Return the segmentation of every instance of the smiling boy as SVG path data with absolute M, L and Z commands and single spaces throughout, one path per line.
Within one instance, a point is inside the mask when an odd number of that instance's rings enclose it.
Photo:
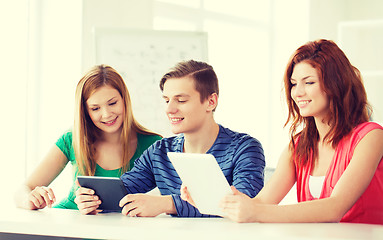
M 214 155 L 217 161 L 230 185 L 234 186 L 240 191 L 251 197 L 255 196 L 263 186 L 263 175 L 265 164 L 263 150 L 259 141 L 247 134 L 235 132 L 216 123 L 213 114 L 217 106 L 219 91 L 217 77 L 212 67 L 206 63 L 191 60 L 178 64 L 161 79 L 160 86 L 166 105 L 166 113 L 170 121 L 172 132 L 179 135 L 159 140 L 148 148 L 136 161 L 132 170 L 120 176 L 129 193 L 120 202 L 120 206 L 124 206 L 121 214 L 133 216 L 156 216 L 162 213 L 183 217 L 209 217 L 209 215 L 202 214 L 194 207 L 180 198 L 180 188 L 182 183 L 167 156 L 167 152 L 208 153 Z M 156 187 L 161 191 L 161 196 L 143 194 Z

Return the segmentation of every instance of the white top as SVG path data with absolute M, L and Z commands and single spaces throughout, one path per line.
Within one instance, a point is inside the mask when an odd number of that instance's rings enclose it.
M 326 176 L 311 176 L 310 174 L 309 183 L 309 188 L 311 195 L 315 198 L 319 198 L 321 193 L 322 188 L 325 177 Z

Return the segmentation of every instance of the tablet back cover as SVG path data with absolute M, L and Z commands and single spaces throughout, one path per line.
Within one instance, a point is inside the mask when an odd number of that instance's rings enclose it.
M 120 178 L 106 177 L 84 176 L 78 176 L 79 184 L 83 187 L 89 188 L 95 190 L 95 195 L 99 196 L 102 203 L 100 204 L 99 209 L 105 212 L 112 212 L 121 211 L 122 207 L 119 207 L 119 201 L 127 194 L 128 194 Z
M 219 204 L 223 197 L 233 193 L 228 182 L 214 156 L 210 154 L 182 153 L 169 152 L 168 156 L 184 185 L 186 185 L 190 194 L 200 213 L 223 216 L 223 211 L 219 208 Z

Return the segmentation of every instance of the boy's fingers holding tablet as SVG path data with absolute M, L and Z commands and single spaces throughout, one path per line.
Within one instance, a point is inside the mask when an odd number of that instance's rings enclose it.
M 182 183 L 180 190 L 181 195 L 180 195 L 182 200 L 187 201 L 187 200 L 189 197 L 188 191 L 186 186 Z
M 246 195 L 235 188 L 237 187 L 234 186 L 231 186 L 231 189 L 234 195 Z
M 187 186 L 186 186 L 182 184 L 181 187 L 181 199 L 183 199 L 185 201 L 189 202 L 192 206 L 196 207 L 195 203 L 190 195 L 189 190 L 188 192 Z

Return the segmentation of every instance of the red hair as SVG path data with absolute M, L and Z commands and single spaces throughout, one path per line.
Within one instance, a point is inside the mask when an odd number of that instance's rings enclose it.
M 313 117 L 302 117 L 299 113 L 299 109 L 291 97 L 291 77 L 295 65 L 301 62 L 307 63 L 317 70 L 321 87 L 329 98 L 329 109 L 327 117 L 325 119 L 331 128 L 322 141 L 330 142 L 334 149 L 341 140 L 351 132 L 354 127 L 363 122 L 369 121 L 369 115 L 371 109 L 367 101 L 367 96 L 359 70 L 352 65 L 344 53 L 333 41 L 321 39 L 316 41 L 309 42 L 297 49 L 288 62 L 284 77 L 284 84 L 287 103 L 289 111 L 288 117 L 285 126 L 291 121 L 290 131 L 291 137 L 290 148 L 295 151 L 295 160 L 299 166 L 308 164 L 309 155 L 310 153 L 315 160 L 317 155 L 317 144 L 319 140 L 319 134 Z M 298 133 L 296 133 L 299 127 L 304 128 Z M 298 136 L 300 137 L 298 144 L 295 144 Z M 311 164 L 314 164 L 314 160 Z

